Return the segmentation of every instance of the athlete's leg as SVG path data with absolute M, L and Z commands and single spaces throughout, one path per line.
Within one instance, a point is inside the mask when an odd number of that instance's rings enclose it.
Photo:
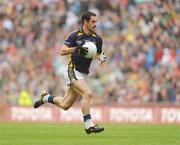
M 91 118 L 90 111 L 90 103 L 92 95 L 90 88 L 89 88 L 84 79 L 78 79 L 80 80 L 73 81 L 72 86 L 72 87 L 76 93 L 77 92 L 81 97 L 82 95 L 81 106 L 81 110 L 82 112 L 85 125 L 85 128 L 86 130 L 94 126 L 94 124 Z
M 41 96 L 40 96 L 39 100 L 36 101 L 34 105 L 34 108 L 37 108 L 43 104 L 47 102 L 54 104 L 65 110 L 67 110 L 72 106 L 75 101 L 79 96 L 78 97 L 78 93 L 75 92 L 72 88 L 73 87 L 68 86 L 68 87 L 64 96 L 64 97 L 57 96 L 53 96 L 49 94 L 46 92 L 42 92 Z
M 88 115 L 86 114 L 90 114 L 90 102 L 92 97 L 92 93 L 89 87 L 85 81 L 84 79 L 80 79 L 78 80 L 73 80 L 72 84 L 69 86 L 66 92 L 64 97 L 63 98 L 59 96 L 53 98 L 53 100 L 54 104 L 55 104 L 60 107 L 64 109 L 65 110 L 69 109 L 73 104 L 79 96 L 82 96 L 81 104 L 81 108 L 83 116 Z
M 86 133 L 90 134 L 91 133 L 97 133 L 103 131 L 104 129 L 103 127 L 99 127 L 95 125 L 94 124 L 92 121 L 90 113 L 90 102 L 92 97 L 92 93 L 90 89 L 84 79 L 78 79 L 80 80 L 73 81 L 72 85 L 71 85 L 74 91 L 78 93 L 81 97 L 82 95 L 81 108 L 82 111 L 85 124 L 85 129 Z
M 72 86 L 68 86 L 68 87 L 64 96 L 64 97 L 57 96 L 53 98 L 53 103 L 61 108 L 65 110 L 68 110 L 74 103 L 79 96 L 71 87 Z
M 90 89 L 84 79 L 80 79 L 80 80 L 73 81 L 72 86 L 73 90 L 79 94 L 81 96 L 82 96 L 81 104 L 81 108 L 83 115 L 91 114 L 90 113 L 90 102 L 92 97 L 92 93 Z

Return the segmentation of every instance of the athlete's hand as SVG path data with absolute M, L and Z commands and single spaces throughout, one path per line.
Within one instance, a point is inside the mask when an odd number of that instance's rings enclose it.
M 84 55 L 83 56 L 87 55 L 88 51 L 88 48 L 86 47 L 80 47 L 80 54 Z
M 100 65 L 101 64 L 105 62 L 107 57 L 104 53 L 104 51 L 102 51 L 102 52 L 99 56 Z
M 87 47 L 83 47 L 84 43 L 81 41 L 78 43 L 76 44 L 79 44 L 75 47 L 75 51 L 76 51 L 84 56 L 88 53 L 88 48 Z

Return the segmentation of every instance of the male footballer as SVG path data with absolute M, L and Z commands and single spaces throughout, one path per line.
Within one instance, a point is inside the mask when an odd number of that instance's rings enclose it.
M 65 110 L 68 110 L 73 104 L 79 96 L 82 96 L 81 103 L 81 110 L 82 112 L 85 125 L 85 130 L 87 134 L 93 133 L 97 133 L 101 132 L 105 129 L 104 128 L 98 126 L 93 123 L 90 113 L 90 103 L 92 96 L 92 92 L 87 83 L 85 80 L 89 72 L 89 68 L 92 61 L 92 58 L 86 58 L 85 56 L 88 52 L 87 46 L 86 48 L 82 46 L 86 43 L 84 42 L 90 41 L 94 43 L 96 45 L 97 49 L 97 56 L 100 62 L 100 63 L 104 63 L 106 59 L 106 57 L 103 52 L 102 49 L 102 43 L 103 43 L 101 38 L 95 31 L 97 21 L 97 17 L 95 13 L 88 11 L 87 11 L 82 14 L 81 21 L 82 21 L 82 25 L 79 29 L 72 32 L 70 34 L 66 39 L 64 43 L 64 44 L 60 50 L 60 55 L 69 57 L 69 60 L 67 68 L 64 75 L 67 85 L 67 89 L 65 93 L 64 97 L 60 96 L 53 96 L 47 92 L 42 92 L 42 93 L 38 100 L 34 103 L 34 108 L 37 108 L 46 102 L 54 104 Z

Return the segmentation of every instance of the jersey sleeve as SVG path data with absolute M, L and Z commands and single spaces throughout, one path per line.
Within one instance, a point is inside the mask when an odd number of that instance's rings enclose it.
M 96 42 L 97 48 L 97 52 L 100 54 L 102 51 L 102 46 L 103 42 L 101 37 L 98 36 L 97 39 L 97 44 Z
M 71 32 L 67 38 L 65 40 L 64 44 L 70 47 L 72 47 L 76 46 L 76 41 L 77 31 L 73 31 L 75 32 Z

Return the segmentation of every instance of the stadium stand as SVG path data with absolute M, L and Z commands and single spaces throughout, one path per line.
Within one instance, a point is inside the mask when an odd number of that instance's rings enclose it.
M 6 104 L 19 105 L 18 101 L 22 91 L 26 92 L 31 97 L 30 100 L 35 100 L 40 91 L 45 89 L 54 94 L 63 94 L 65 89 L 63 77 L 63 69 L 65 66 L 65 59 L 59 55 L 59 49 L 69 32 L 70 32 L 78 27 L 80 14 L 86 10 L 91 10 L 97 13 L 99 17 L 99 21 L 97 26 L 97 30 L 103 38 L 104 42 L 103 47 L 108 57 L 106 64 L 99 66 L 96 60 L 91 67 L 90 77 L 94 78 L 89 82 L 95 93 L 93 103 L 98 104 L 106 104 L 117 103 L 121 104 L 128 103 L 133 104 L 154 102 L 171 103 L 180 104 L 180 43 L 179 39 L 180 17 L 179 13 L 180 7 L 177 0 L 168 1 L 160 0 L 80 0 L 0 0 L 0 92 L 1 104 Z

